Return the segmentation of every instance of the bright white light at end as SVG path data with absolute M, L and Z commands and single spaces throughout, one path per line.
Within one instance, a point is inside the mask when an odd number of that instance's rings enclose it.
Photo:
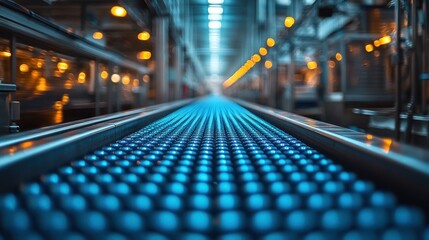
M 209 28 L 213 29 L 217 29 L 221 28 L 221 22 L 219 21 L 210 21 L 208 25 L 209 27 Z
M 215 15 L 209 14 L 208 17 L 209 20 L 212 20 L 217 21 L 222 20 L 222 15 Z
M 223 8 L 218 6 L 211 6 L 209 7 L 208 8 L 208 13 L 211 14 L 216 14 L 218 15 L 223 13 Z
M 277 4 L 285 6 L 290 6 L 291 4 L 291 0 L 277 0 L 277 2 L 276 0 Z
M 208 3 L 211 4 L 223 4 L 224 0 L 208 0 Z

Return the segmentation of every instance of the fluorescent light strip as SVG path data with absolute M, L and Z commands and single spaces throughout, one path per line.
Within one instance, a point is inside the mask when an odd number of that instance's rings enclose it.
M 223 4 L 224 0 L 208 0 L 208 3 L 211 4 Z
M 217 29 L 221 28 L 221 22 L 219 21 L 210 21 L 208 25 L 210 29 Z
M 208 8 L 208 12 L 209 14 L 213 14 L 214 16 L 214 14 L 218 15 L 223 14 L 223 8 L 219 6 L 209 6 Z
M 212 20 L 217 21 L 222 20 L 222 15 L 213 14 L 209 14 L 208 16 L 208 20 Z

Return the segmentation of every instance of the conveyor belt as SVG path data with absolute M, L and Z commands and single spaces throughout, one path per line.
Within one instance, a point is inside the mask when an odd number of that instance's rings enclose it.
M 362 178 L 297 139 L 273 126 L 236 104 L 224 99 L 212 97 L 188 105 L 126 137 L 92 152 L 20 186 L 13 191 L 0 195 L 1 229 L 0 239 L 123 239 L 271 239 L 429 239 L 429 232 L 423 212 L 419 208 L 402 204 L 394 194 L 378 189 L 372 182 Z

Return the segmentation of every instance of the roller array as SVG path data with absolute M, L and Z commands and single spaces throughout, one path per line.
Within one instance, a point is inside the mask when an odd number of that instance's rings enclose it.
M 293 137 L 263 120 L 231 101 L 217 97 L 208 97 L 183 108 L 114 143 L 96 150 L 18 187 L 12 192 L 0 194 L 0 239 L 226 239 L 348 239 L 429 239 L 429 232 L 424 213 L 419 208 L 402 204 L 394 194 L 377 188 L 371 181 L 366 180 Z

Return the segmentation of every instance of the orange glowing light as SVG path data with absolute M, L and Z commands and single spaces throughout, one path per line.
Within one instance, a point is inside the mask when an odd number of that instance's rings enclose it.
M 138 39 L 142 41 L 146 41 L 150 39 L 151 36 L 149 32 L 145 31 L 141 32 L 140 32 L 137 37 L 138 37 Z
M 100 75 L 101 78 L 105 80 L 106 79 L 107 79 L 109 75 L 107 71 L 102 71 Z
M 292 17 L 288 16 L 289 17 L 286 17 L 284 21 L 284 25 L 286 28 L 290 28 L 294 25 L 295 21 L 296 20 Z
M 119 6 L 113 6 L 111 9 L 111 14 L 116 17 L 125 17 L 127 15 L 127 11 L 123 7 Z
M 263 56 L 267 55 L 268 54 L 268 50 L 265 48 L 263 47 L 262 46 L 259 50 L 260 55 Z
M 137 58 L 140 60 L 149 60 L 151 57 L 151 52 L 149 51 L 142 51 L 137 54 Z
M 94 32 L 92 37 L 94 37 L 92 38 L 98 40 L 103 39 L 104 36 L 102 32 L 97 32 L 99 31 L 95 32 Z
M 311 70 L 317 69 L 318 65 L 316 61 L 309 61 L 307 64 L 307 68 Z
M 336 53 L 335 57 L 337 61 L 341 61 L 343 57 L 342 56 L 340 53 Z
M 379 41 L 381 45 L 385 45 L 391 43 L 392 39 L 390 36 L 385 36 L 381 38 L 380 37 Z
M 379 47 L 381 44 L 379 40 L 375 40 L 374 42 L 374 46 L 377 47 Z
M 368 44 L 365 46 L 365 50 L 368 52 L 372 52 L 374 50 L 374 46 L 372 44 Z
M 260 61 L 261 59 L 260 55 L 258 54 L 254 54 L 251 59 L 252 61 L 256 63 Z
M 5 57 L 10 57 L 11 55 L 11 53 L 7 51 L 2 51 L 4 52 L 0 52 L 0 56 Z
M 124 85 L 128 85 L 130 82 L 131 81 L 129 76 L 127 75 L 126 75 L 122 77 L 122 84 Z
M 275 45 L 275 40 L 272 38 L 268 38 L 266 42 L 267 46 L 270 47 L 276 46 Z
M 267 69 L 271 69 L 273 65 L 273 64 L 270 60 L 266 60 L 264 64 L 264 67 Z
M 19 71 L 23 73 L 27 73 L 29 70 L 29 66 L 26 64 L 21 64 L 19 67 Z

